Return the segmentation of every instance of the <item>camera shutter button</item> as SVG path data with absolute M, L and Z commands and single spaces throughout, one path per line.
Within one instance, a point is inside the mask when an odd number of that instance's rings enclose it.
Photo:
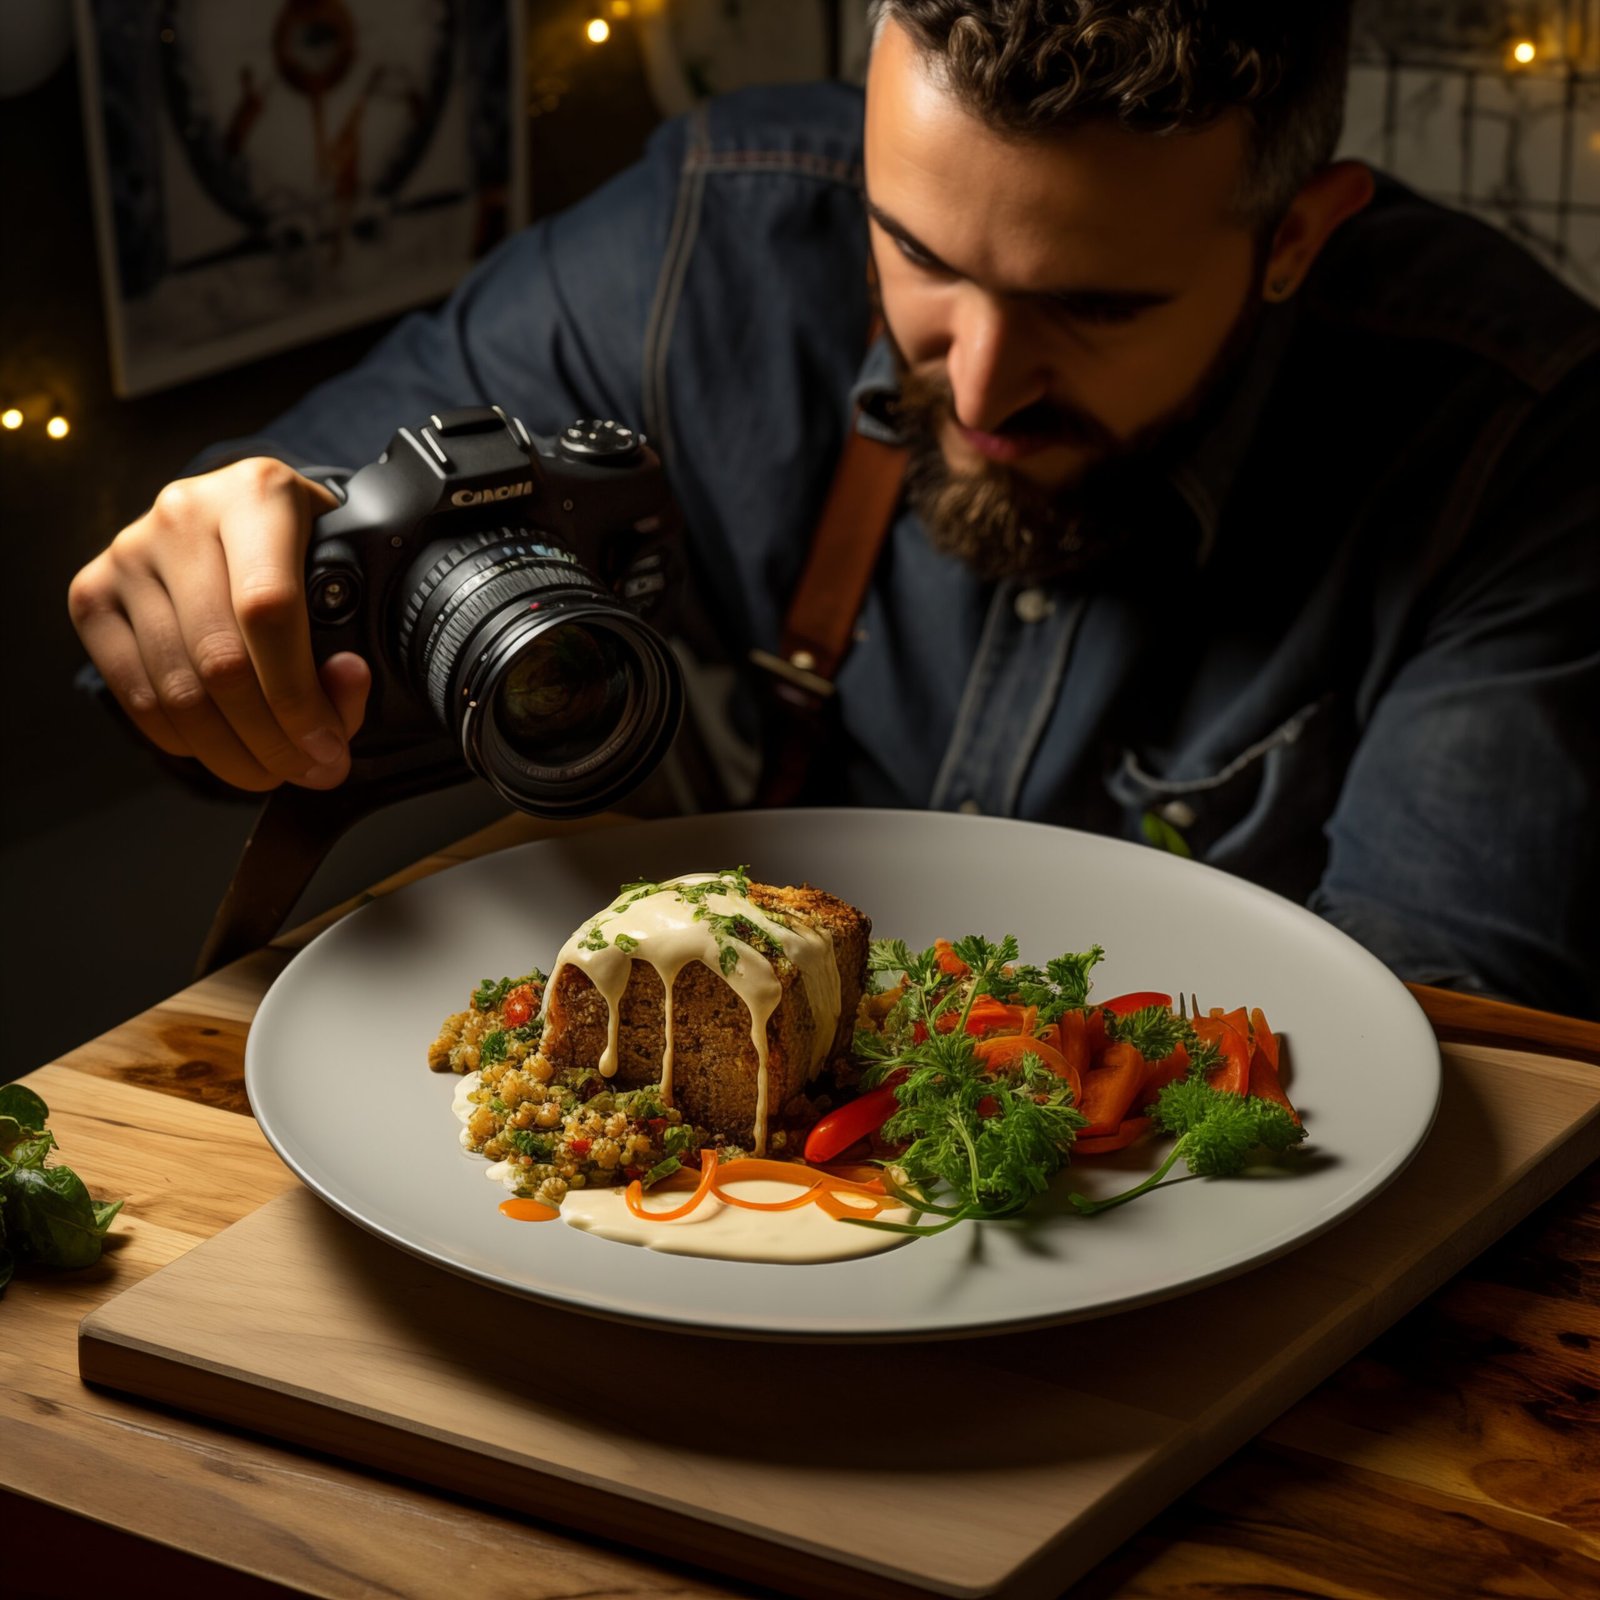
M 640 453 L 642 440 L 639 433 L 612 420 L 579 419 L 561 431 L 557 443 L 559 452 L 570 459 L 596 465 L 615 466 L 631 464 Z

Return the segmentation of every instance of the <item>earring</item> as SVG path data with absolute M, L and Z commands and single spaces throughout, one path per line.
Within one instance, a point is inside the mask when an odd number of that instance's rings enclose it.
M 1272 296 L 1276 299 L 1283 299 L 1289 290 L 1289 279 L 1281 278 L 1271 282 L 1269 289 Z

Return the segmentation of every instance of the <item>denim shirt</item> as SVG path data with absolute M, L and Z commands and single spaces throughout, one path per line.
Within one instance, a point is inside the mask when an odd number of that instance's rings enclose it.
M 1600 1014 L 1600 488 L 1600 315 L 1491 229 L 1382 181 L 1376 202 L 1337 232 L 1293 302 L 1267 312 L 1243 378 L 1199 445 L 1128 507 L 1129 526 L 1165 553 L 1134 583 L 985 583 L 929 545 L 912 510 L 897 512 L 838 679 L 838 725 L 817 798 L 1031 818 L 1138 838 L 1155 836 L 1312 906 L 1409 979 L 1475 989 L 1579 1014 Z M 663 127 L 638 165 L 581 204 L 506 241 L 437 312 L 408 317 L 350 372 L 319 388 L 255 440 L 226 446 L 349 469 L 377 456 L 394 428 L 444 406 L 495 402 L 546 435 L 578 416 L 611 416 L 642 428 L 662 455 L 689 528 L 695 650 L 724 664 L 695 678 L 690 697 L 739 799 L 739 734 L 753 734 L 746 652 L 773 648 L 856 403 L 861 428 L 882 430 L 894 377 L 886 349 L 869 347 L 859 91 L 834 84 L 743 92 Z

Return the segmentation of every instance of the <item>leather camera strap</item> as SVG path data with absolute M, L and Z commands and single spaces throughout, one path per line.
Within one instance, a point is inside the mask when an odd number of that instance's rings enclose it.
M 907 458 L 905 447 L 887 444 L 858 432 L 853 420 L 798 584 L 785 617 L 777 653 L 752 649 L 749 659 L 766 672 L 770 703 L 761 776 L 755 799 L 764 807 L 793 803 L 805 785 L 822 732 L 826 705 L 835 693 L 834 679 L 850 648 L 855 624 L 901 493 Z

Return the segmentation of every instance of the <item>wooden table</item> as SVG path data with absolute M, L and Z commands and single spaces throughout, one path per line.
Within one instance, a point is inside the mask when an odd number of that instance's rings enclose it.
M 185 991 L 25 1080 L 49 1101 L 65 1159 L 87 1172 L 96 1197 L 131 1197 L 102 1264 L 81 1274 L 19 1276 L 0 1305 L 0 1589 L 8 1594 L 153 1596 L 195 1593 L 513 1597 L 728 1596 L 752 1591 L 333 1461 L 84 1387 L 77 1374 L 75 1329 L 86 1312 L 294 1184 L 250 1120 L 243 1087 L 243 1040 L 258 1000 L 292 954 L 346 905 Z M 1073 1599 L 1252 1594 L 1407 1600 L 1600 1595 L 1600 1167 L 1589 1170 L 1182 1498 L 1073 1589 Z M 1443 1038 L 1512 1043 L 1600 1064 L 1600 1027 L 1422 989 L 1416 991 Z M 377 886 L 376 895 L 444 866 L 555 831 L 515 816 Z M 180 1151 L 162 1134 L 163 1095 L 240 1112 L 204 1149 Z

